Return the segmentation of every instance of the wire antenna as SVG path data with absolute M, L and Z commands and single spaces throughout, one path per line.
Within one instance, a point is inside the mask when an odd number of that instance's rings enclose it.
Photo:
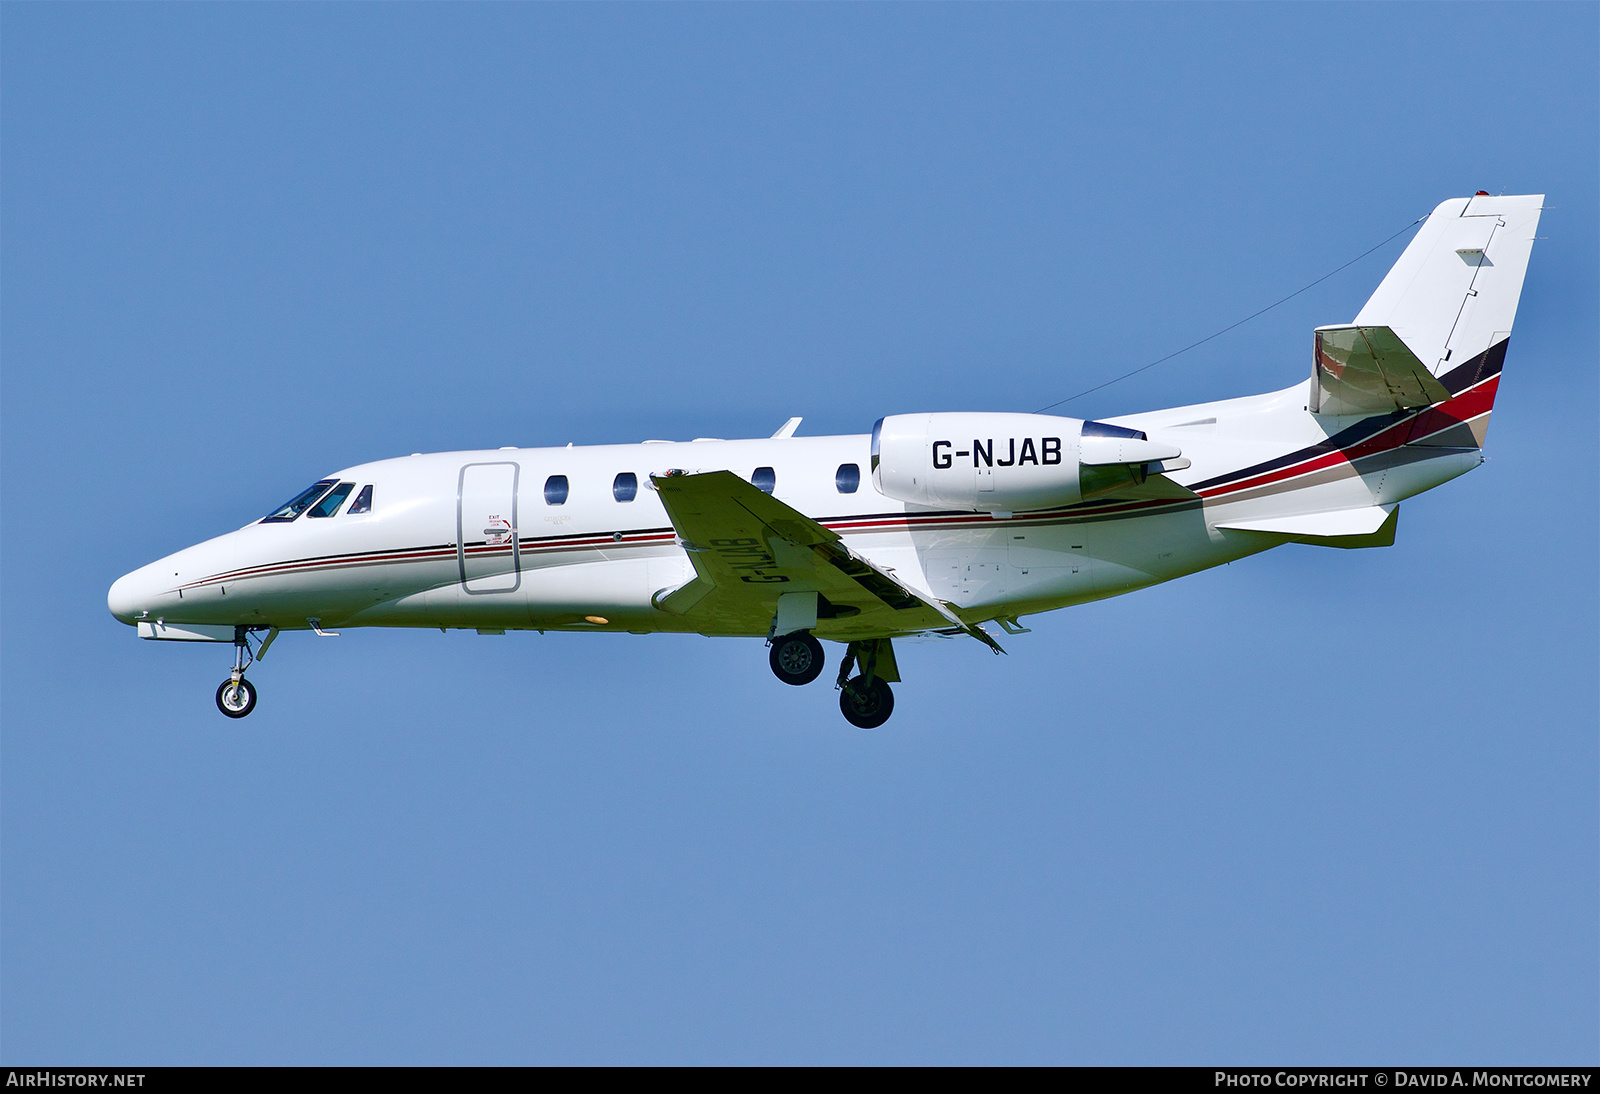
M 1033 413 L 1041 413 L 1066 404 L 1127 379 L 1174 358 L 1219 337 L 1291 300 L 1375 252 L 1427 219 L 1426 215 L 1418 218 L 1379 243 L 1292 293 L 1238 321 L 1176 351 L 1095 386 L 1041 408 Z

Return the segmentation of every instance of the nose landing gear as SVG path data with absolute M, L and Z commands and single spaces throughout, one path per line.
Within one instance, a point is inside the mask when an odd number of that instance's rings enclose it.
M 254 662 L 262 657 L 278 633 L 277 627 L 271 628 L 257 650 L 252 651 L 249 641 L 251 628 L 241 625 L 235 627 L 235 665 L 229 677 L 217 689 L 215 700 L 219 711 L 226 716 L 234 719 L 243 718 L 252 712 L 257 702 L 257 692 L 254 686 L 244 678 L 244 673 Z

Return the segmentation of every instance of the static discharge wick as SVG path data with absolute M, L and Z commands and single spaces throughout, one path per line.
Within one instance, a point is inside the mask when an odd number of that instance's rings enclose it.
M 1376 245 L 1296 291 L 1238 321 L 1179 350 L 1067 398 L 1038 409 L 1033 413 L 1041 413 L 1066 404 L 1136 375 L 1208 342 L 1272 310 L 1365 258 L 1428 219 L 1426 215 L 1418 218 Z

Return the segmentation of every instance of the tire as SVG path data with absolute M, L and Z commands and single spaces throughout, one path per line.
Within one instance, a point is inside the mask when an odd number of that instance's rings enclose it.
M 774 639 L 768 660 L 775 676 L 786 684 L 800 686 L 810 683 L 821 674 L 825 661 L 824 653 L 819 641 L 808 632 L 796 632 Z
M 845 684 L 840 693 L 840 708 L 845 719 L 858 728 L 866 730 L 877 728 L 886 722 L 893 712 L 894 700 L 890 686 L 882 680 L 874 679 L 869 687 L 858 677 Z
M 216 704 L 221 713 L 233 719 L 243 718 L 252 712 L 257 702 L 257 692 L 253 685 L 241 677 L 236 688 L 231 678 L 219 685 L 216 695 Z

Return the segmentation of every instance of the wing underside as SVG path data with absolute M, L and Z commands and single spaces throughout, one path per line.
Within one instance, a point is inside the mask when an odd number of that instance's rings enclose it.
M 815 622 L 808 628 L 820 637 L 847 641 L 957 628 L 993 646 L 993 640 L 979 628 L 962 622 L 948 606 L 914 591 L 892 575 L 851 551 L 836 533 L 728 471 L 660 476 L 652 480 L 697 576 L 683 586 L 656 594 L 656 606 L 682 616 L 705 632 L 767 635 L 777 629 L 781 610 L 788 621 L 809 623 L 814 600 Z

